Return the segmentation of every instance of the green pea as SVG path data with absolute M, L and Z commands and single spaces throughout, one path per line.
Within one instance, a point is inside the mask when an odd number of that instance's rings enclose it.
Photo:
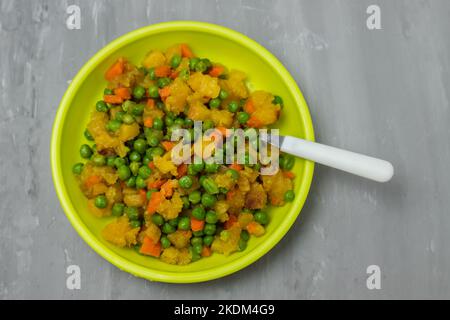
M 144 67 L 143 66 L 138 68 L 140 72 L 141 71 L 144 75 L 145 77 L 148 73 L 148 70 Z
M 295 196 L 295 194 L 293 190 L 289 190 L 285 192 L 284 196 L 284 200 L 287 202 L 292 202 L 294 200 Z
M 188 209 L 190 206 L 189 198 L 186 196 L 182 196 L 184 197 L 181 197 L 183 203 L 183 207 L 184 209 Z
M 222 100 L 226 99 L 229 95 L 229 93 L 225 90 L 221 89 L 219 94 L 219 98 Z
M 158 226 L 162 226 L 164 223 L 164 219 L 160 214 L 156 213 L 152 215 L 151 219 L 154 224 Z
M 141 86 L 135 86 L 133 90 L 133 97 L 138 100 L 142 99 L 144 97 L 145 93 L 145 88 Z
M 129 187 L 135 187 L 136 185 L 136 177 L 132 176 L 126 181 L 126 186 Z
M 284 154 L 280 156 L 280 160 L 279 164 L 282 169 L 287 170 L 291 170 L 293 167 L 295 163 L 295 157 L 287 154 Z
M 125 207 L 125 209 L 124 210 L 126 215 L 128 216 L 129 220 L 138 220 L 139 218 L 139 212 L 138 208 L 134 207 Z
M 73 173 L 78 175 L 81 174 L 83 169 L 84 165 L 83 163 L 77 163 L 72 167 L 72 171 Z
M 193 251 L 198 254 L 200 255 L 202 251 L 203 247 L 201 244 L 195 244 L 197 245 L 193 245 Z
M 112 89 L 106 88 L 104 90 L 104 95 L 113 95 L 114 93 Z
M 117 173 L 120 180 L 124 181 L 130 178 L 131 174 L 131 171 L 129 167 L 125 165 L 121 165 L 117 170 Z
M 241 238 L 242 239 L 239 239 L 238 245 L 239 251 L 244 251 L 247 247 L 247 241 L 246 241 Z
M 130 223 L 131 228 L 140 228 L 141 226 L 141 222 L 138 220 L 131 220 Z
M 275 95 L 273 100 L 272 103 L 274 104 L 283 105 L 283 101 L 281 97 L 276 95 Z
M 157 76 L 156 78 L 155 70 L 154 68 L 150 68 L 149 70 L 148 68 L 148 75 L 151 80 L 156 80 Z
M 133 106 L 131 110 L 132 115 L 137 116 L 141 116 L 143 113 L 145 106 L 142 104 L 137 104 Z
M 115 203 L 112 208 L 112 215 L 116 217 L 122 216 L 125 206 L 123 203 Z
M 159 118 L 155 118 L 153 121 L 153 128 L 157 130 L 162 130 L 164 126 L 164 125 L 163 121 Z
M 138 175 L 144 179 L 145 179 L 149 178 L 152 172 L 152 170 L 147 166 L 141 166 L 138 171 Z
M 167 223 L 164 223 L 162 227 L 162 231 L 163 233 L 168 234 L 172 233 L 176 231 L 175 227 L 173 227 L 173 226 L 166 222 Z
M 114 167 L 114 165 L 116 157 L 114 156 L 110 156 L 106 157 L 106 165 L 110 167 Z
M 228 189 L 223 187 L 219 187 L 219 192 L 223 194 L 227 194 L 228 193 Z
M 239 112 L 237 115 L 237 119 L 240 124 L 246 124 L 250 117 L 248 113 L 246 112 Z
M 203 123 L 203 130 L 206 131 L 210 129 L 214 128 L 214 122 L 211 120 L 205 120 Z
M 86 144 L 83 144 L 80 148 L 80 156 L 85 159 L 89 159 L 92 155 L 93 154 L 92 150 L 90 146 Z
M 174 121 L 174 124 L 179 126 L 180 127 L 184 126 L 184 119 L 180 118 L 176 118 Z
M 156 147 L 151 149 L 151 155 L 152 159 L 157 156 L 162 156 L 165 152 L 163 148 L 161 147 Z
M 171 242 L 170 241 L 167 237 L 168 236 L 161 236 L 160 240 L 161 242 L 162 247 L 165 248 L 169 248 L 171 246 Z
M 186 128 L 190 128 L 193 127 L 194 123 L 195 122 L 191 119 L 187 118 L 186 117 L 184 121 L 184 125 Z
M 107 122 L 106 127 L 107 130 L 114 132 L 118 131 L 120 129 L 121 123 L 119 120 L 113 119 L 115 120 L 109 120 L 111 121 Z
M 194 250 L 191 246 L 190 248 L 191 258 L 191 262 L 193 262 L 197 261 L 201 259 L 201 255 L 194 251 Z
M 221 104 L 221 100 L 218 98 L 214 98 L 210 100 L 209 104 L 210 108 L 214 109 L 219 108 L 220 104 Z
M 210 246 L 214 240 L 214 237 L 212 235 L 208 235 L 204 237 L 203 240 L 203 244 L 207 246 Z
M 182 69 L 179 73 L 178 78 L 179 76 L 182 80 L 187 81 L 189 80 L 190 74 L 189 70 L 187 69 Z
M 210 173 L 216 173 L 218 170 L 220 166 L 219 164 L 215 163 L 206 163 L 205 166 L 205 172 Z
M 106 196 L 102 195 L 100 195 L 95 198 L 95 202 L 94 203 L 96 207 L 102 209 L 107 207 L 108 202 Z
M 148 142 L 150 146 L 154 147 L 158 146 L 160 142 L 160 138 L 159 137 L 155 135 L 152 135 L 148 137 Z
M 99 112 L 106 112 L 108 111 L 108 107 L 106 103 L 107 102 L 105 102 L 101 100 L 96 103 L 96 110 Z
M 193 163 L 188 166 L 191 167 L 192 167 L 193 172 L 198 173 L 199 173 L 203 170 L 205 165 L 203 161 L 199 163 Z
M 158 191 L 158 190 L 153 188 L 153 189 L 148 190 L 146 194 L 147 201 L 148 200 L 152 197 L 151 196 L 153 193 Z
M 174 119 L 170 117 L 168 117 L 166 116 L 164 121 L 166 126 L 168 127 L 173 125 L 174 123 Z
M 119 121 L 122 122 L 123 122 L 123 118 L 126 114 L 126 113 L 122 111 L 117 111 L 119 112 L 116 112 L 114 119 Z
M 216 231 L 216 225 L 214 224 L 206 223 L 205 227 L 204 228 L 204 233 L 207 235 L 214 235 Z
M 269 222 L 269 218 L 266 212 L 262 211 L 257 211 L 256 213 L 255 211 L 254 217 L 255 221 L 263 225 L 267 224 Z
M 124 114 L 123 118 L 122 119 L 123 123 L 130 125 L 130 124 L 134 123 L 135 119 L 132 115 L 128 114 Z
M 133 144 L 133 149 L 141 154 L 144 154 L 147 148 L 147 144 L 146 140 L 139 138 L 140 139 L 136 139 Z
M 148 166 L 148 163 L 151 162 L 151 158 L 146 155 L 145 154 L 142 158 L 142 162 L 143 164 Z
M 231 176 L 234 181 L 235 179 L 235 181 L 239 179 L 239 175 L 238 171 L 237 171 L 233 169 L 228 169 L 226 172 L 227 175 Z
M 203 239 L 200 237 L 193 237 L 191 240 L 191 244 L 194 245 L 202 245 L 203 243 Z
M 206 71 L 208 69 L 207 65 L 203 59 L 199 61 L 195 64 L 194 70 L 198 72 L 202 72 L 202 73 Z
M 171 58 L 170 63 L 170 64 L 173 69 L 176 69 L 180 64 L 182 59 L 180 55 L 178 54 L 176 54 Z
M 213 195 L 206 193 L 202 195 L 201 203 L 207 208 L 213 207 L 217 200 L 217 198 Z
M 206 219 L 205 218 L 205 211 L 203 207 L 201 206 L 196 206 L 192 211 L 192 216 L 197 219 L 200 220 Z
M 153 85 L 149 87 L 148 92 L 149 97 L 154 98 L 158 98 L 159 96 L 159 94 L 158 87 L 154 85 Z
M 89 141 L 94 141 L 94 138 L 93 137 L 88 130 L 89 129 L 85 129 L 84 134 L 85 138 Z
M 138 171 L 140 167 L 140 163 L 138 162 L 131 162 L 129 166 L 129 167 L 131 171 L 132 175 L 136 176 L 138 173 Z
M 188 217 L 183 217 L 179 219 L 178 225 L 178 229 L 183 230 L 189 230 L 190 228 L 190 218 Z
M 170 78 L 164 77 L 163 78 L 159 78 L 157 81 L 157 84 L 159 88 L 162 88 L 170 84 L 171 81 Z
M 118 168 L 121 166 L 126 164 L 127 163 L 125 159 L 123 158 L 117 157 L 114 161 L 114 165 L 117 169 Z
M 239 104 L 235 101 L 231 101 L 228 105 L 228 110 L 233 113 L 237 112 L 239 108 Z
M 203 182 L 207 177 L 208 176 L 202 175 L 201 177 L 200 175 L 199 182 L 201 186 Z
M 193 181 L 191 177 L 187 175 L 179 179 L 179 184 L 182 188 L 187 189 L 188 189 L 193 186 Z
M 244 241 L 248 241 L 250 237 L 250 236 L 247 230 L 242 230 L 240 236 L 240 238 L 244 240 Z
M 193 204 L 196 204 L 200 202 L 201 200 L 201 192 L 198 190 L 194 190 L 196 191 L 191 192 L 188 197 L 189 201 Z
M 200 237 L 204 235 L 203 232 L 203 230 L 198 230 L 200 231 L 196 231 L 192 232 L 193 236 L 198 237 Z
M 216 212 L 212 210 L 210 210 L 206 213 L 205 220 L 206 222 L 210 224 L 214 224 L 217 223 L 218 219 Z
M 95 166 L 104 166 L 106 164 L 106 160 L 104 156 L 99 154 L 95 154 L 92 158 L 92 160 Z
M 193 70 L 195 69 L 197 64 L 200 60 L 199 58 L 195 57 L 193 59 L 192 57 L 189 61 L 189 67 L 192 71 Z
M 139 162 L 141 160 L 141 156 L 139 152 L 135 151 L 132 151 L 129 155 L 129 157 L 130 161 L 135 162 Z
M 178 226 L 179 218 L 177 217 L 173 219 L 170 219 L 168 222 L 171 226 L 176 227 Z
M 147 186 L 146 183 L 145 179 L 140 176 L 137 176 L 136 179 L 136 188 L 141 189 L 145 188 Z

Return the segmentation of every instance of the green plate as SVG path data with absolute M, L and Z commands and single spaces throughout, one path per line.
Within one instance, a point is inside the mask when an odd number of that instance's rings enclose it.
M 53 179 L 56 191 L 66 215 L 79 234 L 96 252 L 119 268 L 136 276 L 156 281 L 180 283 L 188 283 L 206 281 L 226 276 L 247 266 L 261 257 L 277 244 L 294 222 L 301 211 L 309 190 L 312 179 L 314 166 L 313 162 L 298 159 L 292 171 L 296 174 L 295 183 L 295 201 L 282 207 L 270 209 L 269 213 L 271 220 L 267 227 L 265 235 L 259 238 L 252 237 L 245 251 L 226 256 L 216 254 L 185 266 L 170 265 L 153 258 L 142 256 L 131 249 L 122 249 L 111 245 L 102 239 L 99 231 L 114 218 L 97 219 L 88 212 L 86 199 L 81 192 L 71 170 L 73 164 L 80 161 L 79 146 L 85 142 L 83 135 L 90 113 L 101 96 L 106 83 L 103 77 L 105 70 L 120 56 L 126 57 L 135 63 L 139 63 L 150 49 L 165 49 L 176 43 L 188 43 L 196 55 L 222 63 L 230 68 L 244 71 L 248 74 L 252 89 L 262 89 L 281 96 L 284 101 L 284 108 L 280 120 L 277 124 L 282 134 L 300 137 L 314 141 L 314 133 L 312 123 L 307 105 L 297 85 L 289 73 L 275 57 L 258 43 L 235 31 L 219 26 L 202 22 L 176 21 L 148 26 L 129 33 L 110 43 L 91 58 L 82 68 L 73 80 L 63 97 L 56 115 L 52 132 L 50 156 Z

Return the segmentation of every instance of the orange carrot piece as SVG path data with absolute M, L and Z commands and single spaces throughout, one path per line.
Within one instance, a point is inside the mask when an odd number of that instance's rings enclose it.
M 230 213 L 229 218 L 224 224 L 224 229 L 228 230 L 229 229 L 236 223 L 237 223 L 238 220 L 236 216 L 232 214 L 231 215 Z
M 244 106 L 244 110 L 248 113 L 251 114 L 256 111 L 255 107 L 252 100 L 248 99 L 245 104 Z
M 148 167 L 152 169 L 155 169 L 155 165 L 154 165 L 153 161 L 151 161 L 148 163 Z
M 194 55 L 191 50 L 189 46 L 186 44 L 180 44 L 181 52 L 182 57 L 190 58 L 194 57 Z
M 187 164 L 183 163 L 177 167 L 177 171 L 178 173 L 177 178 L 180 178 L 186 175 L 187 174 L 187 170 L 188 168 Z
M 255 116 L 251 116 L 249 120 L 248 119 L 247 124 L 249 127 L 256 128 L 260 128 L 262 125 L 261 121 L 256 117 Z
M 148 186 L 148 189 L 157 189 L 161 187 L 166 181 L 167 180 L 155 180 L 157 181 L 149 182 L 147 186 Z
M 215 129 L 220 132 L 223 136 L 227 136 L 227 128 L 222 126 L 218 127 Z
M 167 87 L 164 87 L 158 90 L 159 94 L 161 98 L 162 99 L 164 100 L 166 98 L 170 95 L 171 90 L 169 86 L 165 86 Z
M 234 197 L 235 193 L 235 192 L 231 190 L 232 191 L 229 191 L 227 192 L 226 197 L 227 201 L 229 201 Z
M 100 183 L 102 181 L 102 177 L 95 175 L 91 175 L 93 176 L 89 176 L 85 181 L 85 186 L 89 188 L 96 184 Z
M 170 151 L 175 145 L 175 143 L 171 141 L 162 141 L 161 143 L 163 147 L 166 151 Z
M 139 189 L 139 194 L 143 200 L 144 202 L 145 203 L 147 199 L 146 195 L 146 191 L 143 189 Z
M 127 100 L 131 98 L 131 92 L 130 88 L 123 87 L 119 87 L 113 90 L 115 95 L 120 97 L 124 100 Z
M 161 65 L 163 66 L 156 67 L 154 71 L 155 71 L 155 75 L 158 77 L 168 77 L 170 75 L 171 71 L 171 70 L 170 66 L 166 65 Z
M 201 254 L 202 257 L 207 257 L 211 256 L 212 252 L 210 247 L 206 246 L 203 246 L 203 248 Z
M 170 77 L 172 79 L 176 79 L 178 77 L 179 73 L 180 72 L 173 70 L 175 71 L 171 72 Z
M 106 103 L 115 104 L 121 104 L 123 102 L 123 98 L 119 97 L 121 96 L 113 95 L 104 95 L 104 99 L 103 99 Z
M 154 243 L 150 238 L 146 236 L 143 241 L 143 243 L 139 251 L 142 254 L 149 255 L 155 257 L 159 257 L 161 253 L 162 249 L 161 244 L 160 242 Z
M 283 171 L 283 175 L 288 178 L 290 179 L 294 179 L 295 178 L 295 174 L 293 172 L 289 171 L 285 171 L 284 173 Z
M 147 102 L 146 106 L 151 109 L 154 109 L 155 107 L 155 100 L 153 99 L 148 99 Z
M 169 180 L 163 184 L 160 189 L 161 190 L 160 192 L 166 197 L 170 197 L 174 194 L 173 193 L 174 184 L 172 180 Z
M 124 63 L 125 62 L 123 58 L 119 58 L 106 72 L 105 74 L 105 78 L 107 81 L 111 81 L 118 76 L 122 74 L 123 74 L 125 68 Z
M 222 66 L 217 65 L 212 67 L 209 73 L 210 76 L 214 77 L 218 77 L 223 73 L 224 69 Z
M 258 230 L 260 225 L 257 222 L 253 221 L 249 223 L 246 227 L 247 231 L 252 235 L 256 233 L 257 233 Z
M 198 220 L 192 217 L 191 220 L 191 227 L 192 231 L 199 231 L 203 230 L 205 222 L 204 220 Z
M 239 164 L 235 163 L 232 164 L 228 166 L 230 167 L 228 168 L 233 169 L 237 171 L 241 171 L 243 170 L 243 166 Z
M 149 118 L 144 119 L 144 126 L 148 128 L 151 128 L 153 125 L 153 119 L 151 117 L 147 117 Z
M 156 211 L 159 205 L 164 199 L 164 197 L 162 193 L 160 192 L 154 192 L 152 193 L 147 206 L 147 213 L 150 214 L 154 214 Z

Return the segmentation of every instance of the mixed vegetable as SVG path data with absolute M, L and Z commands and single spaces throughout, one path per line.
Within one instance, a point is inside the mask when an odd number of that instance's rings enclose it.
M 120 247 L 133 247 L 141 254 L 159 258 L 166 263 L 184 265 L 216 252 L 227 255 L 245 249 L 250 236 L 262 236 L 269 221 L 266 205 L 281 206 L 294 199 L 293 184 L 294 175 L 291 171 L 295 158 L 284 154 L 279 155 L 280 170 L 274 175 L 260 175 L 260 163 L 222 165 L 202 160 L 189 164 L 175 165 L 171 159 L 171 150 L 175 144 L 170 138 L 173 131 L 180 128 L 193 130 L 194 121 L 202 121 L 204 130 L 215 129 L 223 133 L 229 128 L 263 128 L 276 122 L 283 105 L 282 99 L 264 91 L 249 92 L 246 83 L 246 75 L 204 58 L 196 57 L 187 44 L 178 44 L 165 51 L 152 50 L 148 53 L 139 68 L 124 58 L 118 59 L 104 74 L 108 83 L 102 100 L 97 102 L 84 135 L 88 142 L 80 147 L 80 156 L 87 162 L 74 164 L 73 172 L 79 180 L 81 189 L 87 198 L 89 211 L 97 217 L 118 217 L 104 228 L 101 235 L 109 242 Z

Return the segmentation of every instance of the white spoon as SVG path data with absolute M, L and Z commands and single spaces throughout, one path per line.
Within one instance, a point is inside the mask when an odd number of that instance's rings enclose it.
M 393 165 L 387 161 L 333 147 L 294 137 L 289 136 L 261 135 L 261 140 L 278 147 L 281 151 L 331 167 L 369 179 L 379 182 L 386 182 L 390 180 L 394 173 Z

